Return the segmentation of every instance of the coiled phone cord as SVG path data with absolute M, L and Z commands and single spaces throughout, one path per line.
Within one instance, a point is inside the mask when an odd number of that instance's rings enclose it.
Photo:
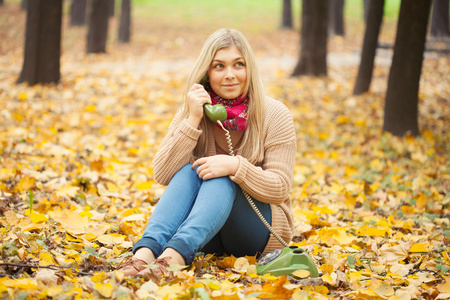
M 272 234 L 284 247 L 289 247 L 289 245 L 278 235 L 267 221 L 259 210 L 254 203 L 254 202 L 250 196 L 246 191 L 241 188 L 242 192 L 248 201 L 250 205 L 255 212 L 263 223 Z M 225 128 L 220 120 L 217 120 L 217 122 L 225 132 L 227 142 L 230 156 L 235 156 L 234 153 L 232 145 L 231 137 L 229 131 Z

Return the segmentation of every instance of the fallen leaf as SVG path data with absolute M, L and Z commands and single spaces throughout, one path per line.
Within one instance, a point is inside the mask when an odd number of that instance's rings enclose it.
M 444 276 L 445 282 L 438 285 L 437 286 L 437 290 L 441 293 L 450 293 L 450 276 Z

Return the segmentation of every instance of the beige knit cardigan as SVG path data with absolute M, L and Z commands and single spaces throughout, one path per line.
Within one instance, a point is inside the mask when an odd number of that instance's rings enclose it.
M 293 217 L 291 205 L 290 189 L 292 182 L 296 148 L 296 139 L 292 116 L 286 106 L 278 101 L 266 96 L 266 114 L 264 119 L 263 134 L 264 159 L 258 167 L 250 163 L 245 157 L 241 156 L 239 150 L 236 154 L 240 162 L 238 170 L 234 176 L 229 178 L 246 191 L 256 200 L 271 204 L 272 220 L 271 224 L 276 233 L 289 244 L 293 236 Z M 193 154 L 202 130 L 190 126 L 184 119 L 180 124 L 177 120 L 181 116 L 177 114 L 169 127 L 169 133 L 163 140 L 153 162 L 154 177 L 157 182 L 163 185 L 167 185 L 177 171 L 187 163 L 192 163 L 195 159 Z M 208 156 L 216 155 L 220 151 L 216 147 L 214 139 L 214 131 L 212 126 L 217 126 L 211 122 L 207 122 L 211 127 L 207 138 L 209 147 Z M 268 242 L 263 252 L 264 255 L 276 249 L 283 247 L 281 243 L 271 234 Z M 178 128 L 173 128 L 177 123 L 179 123 Z

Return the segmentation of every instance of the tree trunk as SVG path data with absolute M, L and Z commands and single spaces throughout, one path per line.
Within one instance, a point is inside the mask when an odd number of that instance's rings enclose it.
M 364 0 L 363 3 L 363 17 L 365 22 L 367 22 L 368 19 L 369 9 L 370 4 L 371 0 Z
M 90 7 L 88 17 L 88 22 L 87 47 L 87 53 L 106 53 L 106 44 L 108 31 L 109 15 L 110 0 L 90 0 Z
M 419 135 L 418 116 L 418 96 L 423 57 L 424 52 L 429 15 L 431 4 L 431 0 L 402 0 L 400 10 L 393 58 L 389 76 L 385 102 L 384 121 L 383 130 L 391 133 L 397 136 L 402 136 L 408 133 L 412 135 Z
M 449 17 L 449 0 L 433 0 L 433 10 L 431 24 L 431 28 L 430 35 L 434 37 L 446 37 L 450 36 Z
M 282 29 L 291 29 L 293 28 L 292 11 L 292 7 L 291 0 L 283 0 L 282 20 Z
M 0 0 L 0 6 L 3 5 L 4 1 L 2 0 Z
M 131 16 L 131 0 L 122 0 L 120 21 L 118 37 L 118 41 L 122 43 L 128 43 L 130 42 L 130 38 Z
M 379 33 L 383 17 L 385 0 L 369 1 L 369 13 L 366 25 L 360 64 L 358 73 L 353 93 L 355 95 L 363 94 L 369 90 L 373 72 L 374 61 L 375 59 Z
M 28 2 L 30 1 L 26 0 L 22 0 L 21 5 L 21 10 L 23 11 L 27 11 L 28 7 Z
M 344 27 L 344 0 L 329 0 L 329 29 L 331 33 L 340 36 L 344 36 L 345 32 Z
M 70 12 L 71 20 L 70 25 L 73 26 L 82 26 L 86 24 L 86 0 L 72 0 L 71 7 L 71 14 Z
M 327 64 L 326 60 L 327 56 L 327 30 L 328 8 L 328 0 L 303 0 L 302 5 L 302 17 L 301 40 L 301 44 L 300 57 L 298 63 L 293 72 L 292 76 L 307 75 L 312 75 L 316 76 L 327 75 Z
M 62 0 L 33 0 L 28 3 L 27 11 L 26 32 L 23 67 L 17 83 L 27 82 L 31 85 L 39 83 L 57 83 L 60 79 L 60 64 L 61 42 L 62 6 Z

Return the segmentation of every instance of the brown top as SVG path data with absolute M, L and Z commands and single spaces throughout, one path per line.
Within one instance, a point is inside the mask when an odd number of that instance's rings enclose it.
M 264 119 L 263 134 L 264 160 L 257 166 L 252 164 L 237 151 L 237 156 L 240 162 L 238 170 L 234 176 L 229 178 L 250 194 L 253 198 L 271 205 L 272 215 L 272 220 L 271 224 L 276 233 L 289 243 L 293 236 L 293 217 L 291 205 L 290 189 L 292 182 L 296 148 L 296 139 L 294 126 L 291 114 L 287 107 L 279 101 L 266 97 L 266 114 Z M 169 128 L 169 133 L 163 140 L 159 150 L 155 156 L 153 162 L 154 176 L 156 181 L 163 185 L 167 185 L 171 179 L 184 165 L 196 161 L 193 153 L 199 138 L 203 131 L 192 127 L 184 119 L 176 128 L 172 128 L 181 115 L 177 113 Z M 208 155 L 223 154 L 224 149 L 220 150 L 216 148 L 216 144 L 214 140 L 214 131 L 212 127 L 207 138 L 209 147 Z M 262 255 L 264 255 L 283 246 L 272 234 Z M 216 125 L 208 121 L 208 126 L 216 126 Z

